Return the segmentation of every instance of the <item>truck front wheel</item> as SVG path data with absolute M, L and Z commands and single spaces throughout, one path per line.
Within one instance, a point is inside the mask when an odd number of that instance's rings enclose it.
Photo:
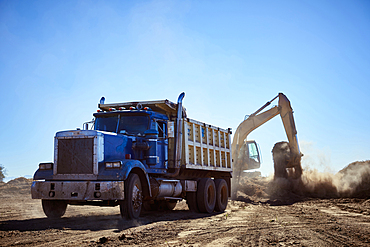
M 142 187 L 140 179 L 138 175 L 134 173 L 131 173 L 128 178 L 125 182 L 125 189 L 124 191 L 125 195 L 125 199 L 122 201 L 120 201 L 120 210 L 121 216 L 127 219 L 134 219 L 138 218 L 141 212 L 143 202 L 142 193 Z
M 67 207 L 67 203 L 65 201 L 61 200 L 44 200 L 43 198 L 42 203 L 42 207 L 45 214 L 48 218 L 58 218 L 62 217 L 65 213 Z
M 216 200 L 216 192 L 215 185 L 214 181 L 210 178 L 203 178 L 198 182 L 197 200 L 199 211 L 203 213 L 211 213 L 214 211 Z

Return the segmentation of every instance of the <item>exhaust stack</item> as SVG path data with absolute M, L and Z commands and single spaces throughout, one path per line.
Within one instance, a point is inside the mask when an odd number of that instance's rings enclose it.
M 175 177 L 179 174 L 180 168 L 181 157 L 182 145 L 182 116 L 183 112 L 182 107 L 182 101 L 185 95 L 184 91 L 179 95 L 177 103 L 177 113 L 175 129 L 175 142 L 174 165 L 175 171 L 172 173 L 166 175 L 169 177 Z

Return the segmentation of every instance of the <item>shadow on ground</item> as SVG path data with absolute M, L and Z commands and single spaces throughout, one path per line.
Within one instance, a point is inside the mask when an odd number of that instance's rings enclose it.
M 103 215 L 67 217 L 63 217 L 59 219 L 38 218 L 22 220 L 11 220 L 0 222 L 0 231 L 7 231 L 13 230 L 24 231 L 38 231 L 50 229 L 57 229 L 64 230 L 68 229 L 73 230 L 87 230 L 96 231 L 114 229 L 118 232 L 131 228 L 162 221 L 172 221 L 193 219 L 210 217 L 218 213 L 210 214 L 205 214 L 195 213 L 188 210 L 173 210 L 175 211 L 151 212 L 144 212 L 140 218 L 136 220 L 128 220 L 122 219 L 120 215 Z

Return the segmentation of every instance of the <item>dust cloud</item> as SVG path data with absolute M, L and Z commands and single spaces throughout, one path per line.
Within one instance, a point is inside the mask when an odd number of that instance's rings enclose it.
M 239 183 L 234 181 L 234 185 L 232 196 L 235 199 L 242 199 L 248 198 L 252 199 L 263 198 L 274 199 L 278 198 L 282 199 L 287 198 L 292 199 L 309 198 L 338 198 L 345 197 L 366 198 L 370 197 L 370 160 L 353 162 L 336 174 L 328 172 L 320 172 L 315 169 L 305 168 L 301 177 L 296 179 L 292 178 L 272 177 L 258 177 L 250 178 L 246 176 L 239 179 Z

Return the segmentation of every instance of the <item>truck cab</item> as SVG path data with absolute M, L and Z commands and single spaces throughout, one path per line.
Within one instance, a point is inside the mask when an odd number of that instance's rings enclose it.
M 111 138 L 110 142 L 121 142 L 126 144 L 114 150 L 110 149 L 106 151 L 111 154 L 105 158 L 108 160 L 121 160 L 129 158 L 130 159 L 138 160 L 145 166 L 147 173 L 165 173 L 168 165 L 168 132 L 167 127 L 169 119 L 166 115 L 152 111 L 150 108 L 146 107 L 146 109 L 138 110 L 134 109 L 130 110 L 112 110 L 108 112 L 99 112 L 94 114 L 95 119 L 94 126 L 94 130 L 113 133 L 117 134 L 117 138 Z

